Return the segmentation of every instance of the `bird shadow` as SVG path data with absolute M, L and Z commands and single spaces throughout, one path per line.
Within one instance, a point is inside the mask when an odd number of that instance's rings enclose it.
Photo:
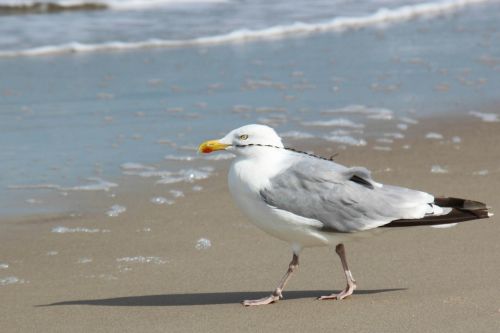
M 168 294 L 160 295 L 148 295 L 95 299 L 64 301 L 41 305 L 36 305 L 36 307 L 41 307 L 71 305 L 115 306 L 182 306 L 205 305 L 230 304 L 239 303 L 245 299 L 255 299 L 267 296 L 269 292 L 260 291 L 256 292 L 225 292 L 203 293 Z M 330 294 L 333 291 L 321 290 L 299 290 L 293 291 L 283 292 L 284 299 L 293 299 L 312 298 Z M 355 294 L 373 294 L 406 290 L 406 288 L 395 288 L 391 289 L 356 290 Z

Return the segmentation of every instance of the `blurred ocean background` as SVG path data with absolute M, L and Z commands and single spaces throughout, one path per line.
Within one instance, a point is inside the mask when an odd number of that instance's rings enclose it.
M 29 0 L 0 0 L 0 12 L 3 21 L 0 30 L 0 55 L 7 56 L 44 54 L 59 52 L 79 52 L 109 49 L 124 49 L 163 46 L 194 46 L 272 38 L 321 31 L 342 31 L 346 29 L 383 26 L 392 23 L 412 20 L 418 18 L 452 14 L 457 11 L 470 9 L 473 5 L 491 2 L 484 0 L 455 0 L 428 2 L 408 0 L 379 0 L 361 1 L 339 0 L 293 0 L 287 1 L 237 0 Z
M 471 0 L 422 2 L 398 0 L 350 1 L 344 0 L 284 1 L 190 0 L 60 0 L 48 1 L 0 0 L 0 216 L 69 210 L 64 202 L 75 192 L 102 191 L 112 196 L 125 177 L 151 178 L 153 184 L 169 186 L 180 182 L 193 184 L 211 175 L 219 162 L 197 155 L 196 148 L 201 141 L 222 136 L 225 132 L 247 123 L 257 122 L 272 125 L 290 144 L 298 139 L 315 140 L 336 150 L 367 145 L 388 154 L 408 128 L 424 119 L 455 115 L 497 122 L 500 96 L 500 1 Z M 422 133 L 422 139 L 460 140 L 459 133 L 453 138 L 439 138 L 440 133 Z M 151 198 L 152 204 L 168 202 L 169 198 Z

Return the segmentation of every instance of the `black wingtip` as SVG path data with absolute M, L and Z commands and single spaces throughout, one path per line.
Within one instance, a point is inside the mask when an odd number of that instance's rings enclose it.
M 465 199 L 449 197 L 440 197 L 435 199 L 434 204 L 443 208 L 451 208 L 450 212 L 444 215 L 432 215 L 426 216 L 420 219 L 401 219 L 393 221 L 383 226 L 384 227 L 399 227 L 416 226 L 433 225 L 457 223 L 467 221 L 488 218 L 493 216 L 493 213 L 489 212 L 487 205 L 481 202 Z

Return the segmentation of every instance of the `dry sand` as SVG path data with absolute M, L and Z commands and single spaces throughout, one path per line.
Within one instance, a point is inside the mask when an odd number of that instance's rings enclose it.
M 16 276 L 25 282 L 0 286 L 0 332 L 182 332 L 257 331 L 426 332 L 500 332 L 500 225 L 497 217 L 466 223 L 445 230 L 427 227 L 392 230 L 362 241 L 346 245 L 348 258 L 359 288 L 353 297 L 343 301 L 316 301 L 315 297 L 341 289 L 345 284 L 337 255 L 329 248 L 306 249 L 301 256 L 301 266 L 284 293 L 285 299 L 274 305 L 246 308 L 238 303 L 243 299 L 265 296 L 272 290 L 286 269 L 291 253 L 288 245 L 265 234 L 247 222 L 233 204 L 226 185 L 226 165 L 215 176 L 201 183 L 204 191 L 191 193 L 171 206 L 155 206 L 148 201 L 151 196 L 162 192 L 163 188 L 148 189 L 140 183 L 122 186 L 117 198 L 128 207 L 127 212 L 115 218 L 108 218 L 103 212 L 117 200 L 97 194 L 92 204 L 96 212 L 80 216 L 43 216 L 1 221 L 0 244 L 0 260 L 9 263 L 9 268 L 0 270 L 0 278 Z M 349 165 L 363 165 L 373 170 L 375 180 L 416 188 L 435 193 L 486 201 L 496 211 L 500 205 L 500 123 L 485 123 L 478 120 L 432 120 L 411 127 L 406 138 L 395 143 L 391 152 L 372 150 L 373 145 L 340 151 L 337 161 Z M 103 233 L 51 233 L 54 226 L 97 228 L 111 230 Z M 135 256 L 156 257 L 156 263 L 124 263 L 116 259 Z M 202 237 L 210 239 L 213 245 L 207 250 L 196 250 L 195 243 Z M 444 135 L 444 140 L 424 139 L 427 132 L 438 132 Z M 432 165 L 439 165 L 450 170 L 445 174 L 430 173 Z M 314 148 L 308 141 L 295 144 L 300 149 Z M 457 144 L 450 141 L 453 136 L 461 136 L 462 142 Z M 488 175 L 472 175 L 479 170 L 488 170 Z M 329 151 L 316 147 L 315 152 L 328 155 Z M 402 149 L 405 144 L 411 145 L 411 149 Z

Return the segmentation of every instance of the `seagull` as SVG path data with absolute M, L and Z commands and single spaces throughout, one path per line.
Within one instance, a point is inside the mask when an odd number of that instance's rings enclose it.
M 236 154 L 228 174 L 228 187 L 237 205 L 256 226 L 271 235 L 290 244 L 293 255 L 287 271 L 274 291 L 267 297 L 254 300 L 243 300 L 242 305 L 249 306 L 272 304 L 283 298 L 282 291 L 299 264 L 299 256 L 304 247 L 333 246 L 340 259 L 347 283 L 346 288 L 337 294 L 321 296 L 318 300 L 341 300 L 353 294 L 356 287 L 356 282 L 347 264 L 345 242 L 373 234 L 382 227 L 400 227 L 430 225 L 444 225 L 493 216 L 485 204 L 475 201 L 448 197 L 438 198 L 428 193 L 411 189 L 378 183 L 372 179 L 370 171 L 363 167 L 347 167 L 325 158 L 285 147 L 274 129 L 266 125 L 251 124 L 233 130 L 219 140 L 206 141 L 199 146 L 199 152 L 206 153 L 223 150 Z

